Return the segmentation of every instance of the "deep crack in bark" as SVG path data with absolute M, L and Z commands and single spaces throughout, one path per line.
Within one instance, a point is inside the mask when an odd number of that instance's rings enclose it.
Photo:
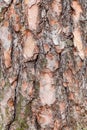
M 20 74 L 21 69 L 21 65 L 19 65 L 19 70 L 17 76 L 17 78 L 16 83 L 17 81 L 16 86 L 14 92 L 15 93 L 14 96 L 14 112 L 12 118 L 8 124 L 6 126 L 6 130 L 10 130 L 11 126 L 15 120 L 16 116 L 16 111 L 17 107 L 16 109 L 17 103 L 17 93 L 18 85 Z

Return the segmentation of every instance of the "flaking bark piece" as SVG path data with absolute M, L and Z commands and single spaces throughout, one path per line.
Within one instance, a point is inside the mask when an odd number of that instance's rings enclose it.
M 36 40 L 34 39 L 32 34 L 29 32 L 28 32 L 24 38 L 24 42 L 23 51 L 23 55 L 26 60 L 32 60 L 36 59 L 36 58 L 38 54 L 39 50 L 36 44 Z
M 43 106 L 46 105 L 50 106 L 50 105 L 54 103 L 56 99 L 55 96 L 55 87 L 53 77 L 51 72 L 48 68 L 48 71 L 45 71 L 45 69 L 42 73 L 41 71 L 40 80 L 40 88 L 39 95 L 41 102 Z

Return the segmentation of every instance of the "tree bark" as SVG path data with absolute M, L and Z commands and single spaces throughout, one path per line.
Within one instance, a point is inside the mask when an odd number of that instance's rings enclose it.
M 87 67 L 87 9 L 87 4 L 86 0 L 0 0 L 0 130 L 87 130 Z

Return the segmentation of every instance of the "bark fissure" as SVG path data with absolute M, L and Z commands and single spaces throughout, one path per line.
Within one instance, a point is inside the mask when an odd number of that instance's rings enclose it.
M 16 116 L 16 111 L 17 107 L 16 109 L 17 105 L 17 98 L 18 94 L 17 96 L 18 90 L 18 85 L 20 76 L 21 66 L 20 64 L 19 67 L 16 81 L 17 82 L 15 87 L 14 94 L 14 111 L 12 117 L 12 118 L 6 126 L 6 130 L 10 130 L 11 128 L 11 126 L 15 120 Z

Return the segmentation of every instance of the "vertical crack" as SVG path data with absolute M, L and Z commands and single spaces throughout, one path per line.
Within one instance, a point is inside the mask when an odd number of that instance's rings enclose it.
M 70 102 L 68 97 L 69 95 L 69 90 L 66 86 L 65 89 L 66 96 L 67 100 L 66 98 L 67 103 L 66 114 L 66 118 L 67 126 L 69 127 L 70 122 L 69 119 L 70 107 Z
M 15 93 L 14 96 L 14 112 L 12 118 L 8 124 L 6 126 L 6 130 L 10 130 L 11 126 L 15 120 L 16 116 L 16 112 L 17 100 L 17 92 L 19 80 L 20 76 L 21 66 L 20 64 L 19 67 L 17 76 L 17 80 L 15 81 L 17 81 L 14 92 Z

